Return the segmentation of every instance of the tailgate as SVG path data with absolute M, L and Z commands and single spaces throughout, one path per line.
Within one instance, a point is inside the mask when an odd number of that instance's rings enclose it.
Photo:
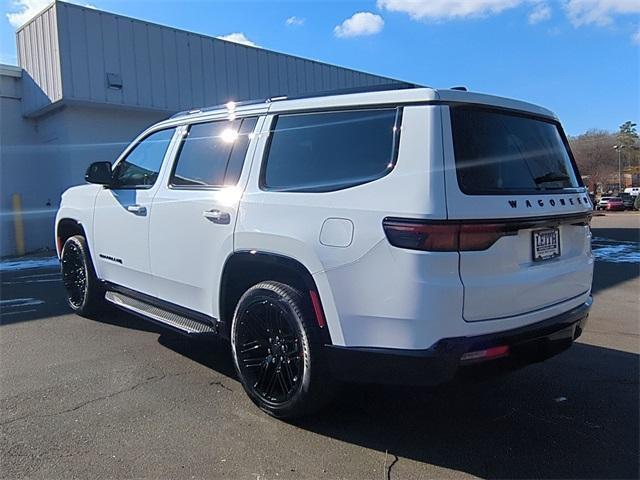
M 524 314 L 573 299 L 589 292 L 591 288 L 592 272 L 588 218 L 570 217 L 565 219 L 557 218 L 536 222 L 510 224 L 516 233 L 501 238 L 486 251 L 460 252 L 460 275 L 464 288 L 464 300 L 463 315 L 466 321 L 490 320 Z M 559 253 L 555 257 L 534 259 L 536 240 L 534 236 L 538 232 L 557 232 Z
M 459 274 L 464 287 L 463 317 L 467 321 L 490 320 L 520 315 L 572 300 L 588 293 L 591 288 L 593 264 L 590 245 L 591 238 L 589 224 L 592 207 L 586 191 L 582 184 L 560 125 L 553 119 L 487 107 L 465 105 L 443 107 L 444 145 L 444 160 L 448 219 L 463 224 L 461 232 L 469 232 L 471 245 L 477 244 L 478 236 L 489 230 L 496 238 L 485 245 L 465 249 L 461 238 Z

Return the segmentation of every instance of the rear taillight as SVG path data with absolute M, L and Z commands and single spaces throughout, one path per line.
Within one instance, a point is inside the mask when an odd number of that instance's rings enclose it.
M 517 231 L 512 230 L 509 225 L 501 224 L 472 224 L 464 225 L 460 225 L 460 251 L 476 251 L 485 250 L 492 246 L 497 240 L 504 236 L 512 235 L 516 235 Z
M 427 224 L 410 221 L 396 220 L 390 220 L 384 219 L 383 226 L 386 234 L 391 244 L 398 247 L 418 250 L 439 251 L 454 251 L 458 249 L 459 231 L 459 225 Z
M 383 224 L 385 233 L 390 243 L 397 247 L 418 250 L 443 252 L 448 251 L 479 251 L 489 249 L 500 237 L 517 234 L 517 229 L 507 224 L 481 224 L 449 222 L 430 222 L 407 219 L 384 219 Z

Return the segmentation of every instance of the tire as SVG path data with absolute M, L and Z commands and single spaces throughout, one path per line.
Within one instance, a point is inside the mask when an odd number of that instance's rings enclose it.
M 234 312 L 231 334 L 232 353 L 237 374 L 248 396 L 261 409 L 273 417 L 284 419 L 291 419 L 311 414 L 325 405 L 333 397 L 334 385 L 326 367 L 318 327 L 310 304 L 299 290 L 280 282 L 266 281 L 253 286 L 242 295 Z
M 84 317 L 93 317 L 105 308 L 104 291 L 95 273 L 85 238 L 81 235 L 76 235 L 67 239 L 63 246 L 61 256 L 61 269 L 64 285 L 67 292 L 67 303 L 74 312 Z

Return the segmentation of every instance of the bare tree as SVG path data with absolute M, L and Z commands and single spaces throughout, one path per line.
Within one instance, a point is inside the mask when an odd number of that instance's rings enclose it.
M 613 147 L 616 145 L 616 136 L 604 130 L 589 130 L 583 134 L 570 138 L 570 145 L 582 176 L 590 176 L 590 184 L 594 186 L 599 183 L 605 183 L 608 177 L 618 172 L 618 165 L 617 154 Z

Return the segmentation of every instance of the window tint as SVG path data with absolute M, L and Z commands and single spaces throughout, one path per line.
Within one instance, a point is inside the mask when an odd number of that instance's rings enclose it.
M 154 184 L 156 180 L 169 144 L 174 133 L 174 129 L 167 129 L 153 133 L 145 138 L 135 146 L 123 160 L 117 164 L 114 170 L 115 187 L 134 188 L 150 188 Z
M 257 117 L 243 119 L 240 129 L 238 137 L 233 147 L 226 170 L 224 184 L 227 185 L 236 185 L 240 177 L 250 141 L 251 135 L 255 128 L 257 121 Z
M 238 181 L 253 129 L 256 123 L 256 117 L 241 120 L 212 122 L 192 125 L 183 141 L 170 182 L 174 186 L 184 186 L 201 187 L 229 185 L 235 185 Z
M 380 109 L 339 112 L 282 115 L 277 118 L 263 174 L 263 186 L 268 189 L 288 191 L 330 191 L 365 183 L 386 174 L 393 166 L 394 158 L 397 109 Z
M 459 106 L 450 108 L 457 174 L 459 185 L 462 191 L 469 194 L 503 194 L 511 192 L 530 192 L 579 187 L 579 182 L 558 125 L 550 121 L 504 112 L 485 110 L 475 107 Z

